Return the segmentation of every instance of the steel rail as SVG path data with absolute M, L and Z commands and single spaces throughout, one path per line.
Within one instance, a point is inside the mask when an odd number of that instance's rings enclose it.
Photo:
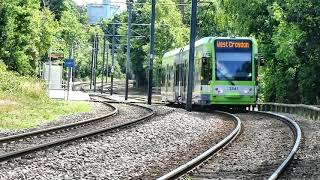
M 290 152 L 284 161 L 277 168 L 268 179 L 269 180 L 273 180 L 277 179 L 289 164 L 293 158 L 299 147 L 301 140 L 301 130 L 298 124 L 293 120 L 285 116 L 271 112 L 252 111 L 254 112 L 252 113 L 263 114 L 273 116 L 279 119 L 288 125 L 294 134 L 295 136 L 295 142 Z M 224 141 L 231 136 L 231 134 L 223 140 L 202 154 L 183 165 L 163 176 L 157 179 L 159 180 L 174 179 L 180 177 L 200 164 L 209 157 L 211 156 L 220 149 L 224 147 L 222 143 L 222 141 Z M 232 133 L 234 134 L 235 129 Z M 238 134 L 241 131 L 239 130 Z
M 273 116 L 278 118 L 287 124 L 291 129 L 295 136 L 295 142 L 293 147 L 287 157 L 281 164 L 268 179 L 269 180 L 274 180 L 278 178 L 285 169 L 290 163 L 294 157 L 294 156 L 298 150 L 301 140 L 302 135 L 301 130 L 299 126 L 295 121 L 288 117 L 283 115 L 271 112 L 265 112 L 259 111 L 254 113 L 260 113 Z
M 119 103 L 117 104 L 124 103 L 122 104 L 129 103 L 130 105 L 141 104 L 145 103 L 147 102 L 137 101 L 128 101 L 130 102 L 122 101 L 115 100 L 109 99 L 111 100 L 98 101 L 100 100 L 92 100 L 93 102 L 97 102 L 95 101 L 99 102 L 114 103 Z M 161 102 L 153 102 L 153 105 L 165 105 L 165 103 Z M 90 95 L 93 96 L 97 96 L 95 95 Z M 134 99 L 133 97 L 132 99 Z
M 58 131 L 66 129 L 71 129 L 80 126 L 89 124 L 115 115 L 118 113 L 118 108 L 115 107 L 110 104 L 109 104 L 105 102 L 101 102 L 113 109 L 113 111 L 105 115 L 103 115 L 99 117 L 77 122 L 49 128 L 39 130 L 23 133 L 10 136 L 8 136 L 0 138 L 0 144 L 6 143 L 9 141 L 14 141 L 25 138 L 33 136 L 37 136 L 41 134 L 46 134 L 51 133 L 55 131 Z
M 80 86 L 80 91 L 82 91 L 86 93 L 90 93 L 88 92 L 92 91 L 94 90 L 86 89 L 83 87 L 88 86 L 91 84 L 89 83 L 80 83 L 74 86 L 76 86 L 76 87 Z M 114 81 L 114 88 L 119 86 L 120 88 L 123 84 L 124 85 L 126 84 L 121 82 L 123 81 Z M 106 89 L 103 90 L 103 92 L 107 92 L 110 91 L 111 87 L 110 88 L 110 84 L 109 82 L 107 83 L 103 86 L 107 86 Z M 99 87 L 96 89 L 101 92 L 101 88 Z M 98 85 L 100 83 L 101 85 L 101 82 L 97 82 Z
M 0 155 L 0 162 L 3 161 L 13 158 L 18 157 L 38 151 L 62 144 L 63 144 L 80 139 L 93 136 L 104 133 L 114 130 L 128 127 L 142 121 L 147 119 L 153 116 L 155 113 L 154 109 L 134 104 L 133 106 L 139 106 L 139 107 L 147 109 L 150 113 L 142 117 L 135 119 L 131 120 L 131 121 L 116 125 L 107 128 L 103 128 L 96 130 L 80 134 L 79 134 L 75 136 L 64 138 L 58 140 L 27 148 L 18 150 L 16 151 Z M 126 103 L 130 105 L 132 104 Z
M 173 179 L 177 178 L 191 170 L 199 165 L 214 154 L 225 147 L 236 138 L 239 134 L 241 130 L 241 120 L 236 116 L 232 114 L 226 112 L 216 111 L 216 112 L 232 117 L 232 118 L 235 122 L 236 126 L 235 128 L 230 134 L 217 144 L 195 158 L 185 164 L 182 165 L 170 172 L 156 179 L 158 180 L 162 180 Z
M 129 99 L 129 102 L 134 104 L 135 103 L 140 103 L 140 104 L 148 102 L 146 101 L 148 100 L 144 97 L 132 97 L 132 95 Z M 165 105 L 165 102 L 159 101 L 153 101 L 152 104 L 157 105 Z M 109 102 L 114 102 L 114 99 L 113 101 L 111 100 L 109 101 L 102 101 L 104 102 L 111 103 Z M 117 96 L 123 97 L 123 95 L 119 95 Z M 111 99 L 113 98 L 109 98 L 107 99 Z M 130 100 L 131 98 L 131 102 Z M 125 100 L 124 102 L 126 102 Z

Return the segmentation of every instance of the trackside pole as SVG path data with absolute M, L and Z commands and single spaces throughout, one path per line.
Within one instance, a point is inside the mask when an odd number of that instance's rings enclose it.
M 129 99 L 128 98 L 128 85 L 129 71 L 128 73 L 129 69 L 130 53 L 130 46 L 131 30 L 131 25 L 132 9 L 132 3 L 128 1 L 127 0 L 128 6 L 128 25 L 127 42 L 127 50 L 126 67 L 126 77 L 125 94 L 125 100 Z
M 68 78 L 67 87 L 67 100 L 69 100 L 70 86 L 71 75 L 72 71 L 72 67 L 68 67 L 68 76 L 67 80 Z M 73 42 L 70 49 L 69 58 L 69 59 L 73 59 L 74 58 L 73 53 Z
M 48 84 L 48 94 L 49 92 L 49 91 L 51 87 L 50 88 L 51 74 L 51 69 L 52 61 L 51 60 L 52 56 L 51 58 L 52 54 L 51 56 L 52 52 L 52 47 L 50 47 L 49 54 L 49 68 L 48 81 L 47 80 Z
M 108 70 L 109 68 L 108 69 L 109 65 L 108 67 L 109 52 L 110 47 L 108 46 L 111 44 L 108 43 L 106 55 L 107 56 L 106 59 L 106 84 L 108 82 L 108 78 L 109 74 Z
M 113 95 L 113 86 L 114 70 L 114 59 L 115 43 L 115 24 L 112 24 L 112 52 L 111 50 L 112 55 L 112 59 L 111 74 L 111 84 L 110 89 L 111 87 L 110 91 L 110 95 Z
M 94 53 L 95 43 L 95 39 L 93 35 L 92 38 L 92 47 L 91 62 L 91 68 L 90 83 L 90 91 L 92 89 L 92 85 L 93 83 L 92 84 L 93 80 L 93 72 L 94 58 Z
M 96 82 L 97 76 L 97 68 L 98 54 L 99 42 L 99 38 L 100 37 L 96 36 L 96 40 L 95 43 L 96 43 L 95 47 L 95 51 L 94 66 L 94 92 L 96 92 L 97 83 L 96 85 L 97 80 Z
M 155 6 L 156 0 L 152 0 L 151 2 L 152 4 L 151 21 L 151 25 L 150 42 L 150 54 L 149 71 L 148 88 L 148 104 L 151 105 L 152 99 L 152 85 L 153 73 L 153 69 L 154 51 L 154 46 L 155 36 L 154 38 L 155 30 Z
M 194 77 L 193 79 L 194 65 L 194 56 L 195 46 L 196 32 L 196 28 L 197 16 L 196 18 L 197 10 L 197 0 L 192 0 L 191 20 L 190 25 L 191 30 L 190 37 L 189 59 L 189 65 L 188 78 L 187 95 L 187 99 L 186 110 L 190 112 L 191 110 L 192 112 L 192 95 L 193 85 Z
M 106 35 L 104 31 L 103 40 L 103 62 L 102 67 L 102 71 L 101 75 L 102 73 L 101 86 L 101 95 L 103 92 L 104 79 L 105 67 L 105 61 L 106 47 Z

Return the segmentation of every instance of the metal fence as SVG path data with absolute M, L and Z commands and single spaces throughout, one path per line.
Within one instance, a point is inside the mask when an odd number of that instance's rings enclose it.
M 290 104 L 272 103 L 261 103 L 257 104 L 258 111 L 269 111 L 286 113 L 295 114 L 314 120 L 320 120 L 320 108 L 314 106 L 301 104 Z

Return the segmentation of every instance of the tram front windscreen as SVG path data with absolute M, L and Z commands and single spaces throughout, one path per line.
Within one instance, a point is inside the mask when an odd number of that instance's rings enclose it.
M 225 81 L 225 80 L 230 81 L 252 81 L 252 42 L 249 40 L 215 40 L 215 74 L 216 80 Z

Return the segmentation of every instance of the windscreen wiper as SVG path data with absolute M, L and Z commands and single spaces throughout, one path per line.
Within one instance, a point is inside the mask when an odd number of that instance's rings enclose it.
M 218 71 L 230 84 L 234 86 L 236 84 L 231 80 L 233 79 L 231 79 L 223 73 L 218 69 L 216 67 L 216 71 Z

